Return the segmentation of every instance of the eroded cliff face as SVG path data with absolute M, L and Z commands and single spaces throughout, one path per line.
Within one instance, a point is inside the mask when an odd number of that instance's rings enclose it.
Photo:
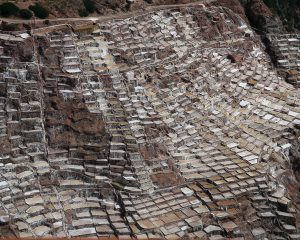
M 35 236 L 70 237 L 120 236 L 129 238 L 196 239 L 255 239 L 270 238 L 298 239 L 299 220 L 297 186 L 292 174 L 289 157 L 297 154 L 289 153 L 292 143 L 297 144 L 297 129 L 300 123 L 299 91 L 279 76 L 266 53 L 260 40 L 245 20 L 228 8 L 198 5 L 178 7 L 140 14 L 120 20 L 114 19 L 76 27 L 67 25 L 38 29 L 27 37 L 18 33 L 0 34 L 2 49 L 0 83 L 1 122 L 0 207 L 2 228 L 1 235 L 12 234 L 21 237 Z
M 247 22 L 251 25 L 258 34 L 263 35 L 266 33 L 282 33 L 287 32 L 283 25 L 278 15 L 271 9 L 265 4 L 263 0 L 235 0 L 231 1 L 225 0 L 221 0 L 213 3 L 213 4 L 225 7 L 230 9 L 241 17 Z

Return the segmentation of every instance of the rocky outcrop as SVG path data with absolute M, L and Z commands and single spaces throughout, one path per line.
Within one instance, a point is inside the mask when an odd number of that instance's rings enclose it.
M 260 33 L 268 32 L 275 33 L 283 32 L 284 30 L 282 23 L 279 18 L 278 16 L 271 12 L 271 11 L 265 4 L 262 0 L 251 0 L 244 4 L 245 10 L 246 15 L 253 26 L 259 31 L 261 31 Z

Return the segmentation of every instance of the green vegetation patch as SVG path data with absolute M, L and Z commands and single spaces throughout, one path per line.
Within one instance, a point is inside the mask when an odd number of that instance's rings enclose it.
M 6 31 L 16 31 L 18 27 L 18 25 L 13 23 L 10 24 L 6 22 L 2 22 L 1 25 L 1 30 Z
M 19 12 L 20 17 L 24 19 L 30 19 L 33 15 L 31 11 L 27 9 L 21 9 Z
M 44 19 L 48 17 L 49 15 L 49 11 L 45 8 L 39 4 L 38 3 L 34 5 L 32 5 L 28 8 L 35 13 L 34 14 L 34 15 L 39 18 Z
M 83 3 L 87 12 L 92 13 L 96 10 L 95 6 L 95 2 L 92 0 L 83 0 Z
M 82 17 L 86 17 L 90 14 L 89 13 L 86 9 L 79 9 L 78 12 L 79 16 Z
M 8 17 L 13 15 L 17 15 L 19 11 L 19 8 L 14 4 L 10 2 L 6 2 L 0 5 L 0 12 L 1 16 Z

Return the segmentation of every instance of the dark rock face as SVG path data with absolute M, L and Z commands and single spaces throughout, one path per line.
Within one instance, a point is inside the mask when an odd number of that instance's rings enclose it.
M 299 130 L 299 126 L 296 131 L 295 136 L 296 136 L 294 141 L 293 142 L 293 148 L 291 148 L 290 154 L 292 170 L 295 172 L 295 175 L 298 181 L 300 181 L 300 147 L 299 136 L 300 138 Z
M 259 0 L 253 0 L 248 2 L 245 5 L 245 12 L 252 25 L 260 31 L 262 32 L 260 33 L 266 32 L 277 33 L 285 31 L 280 20 L 277 15 L 273 14 L 263 1 Z
M 265 33 L 281 33 L 285 31 L 285 29 L 278 15 L 273 12 L 264 2 L 263 0 L 235 0 L 231 1 L 226 0 L 222 0 L 214 3 L 214 4 L 219 5 L 226 7 L 230 9 L 236 13 L 246 21 L 250 23 L 253 28 L 261 35 Z
M 283 24 L 286 31 L 291 32 L 299 31 L 300 29 L 299 13 L 300 9 L 300 3 L 299 1 L 289 0 L 285 1 L 281 0 L 263 0 L 266 4 L 273 12 L 279 16 Z

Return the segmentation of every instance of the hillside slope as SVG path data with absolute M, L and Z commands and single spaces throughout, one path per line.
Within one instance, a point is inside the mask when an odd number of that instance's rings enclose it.
M 71 1 L 63 0 L 49 0 L 27 1 L 15 0 L 17 1 L 12 1 L 21 9 L 28 9 L 30 5 L 39 4 L 49 11 L 49 18 L 64 17 L 72 17 L 89 16 L 115 14 L 140 9 L 147 6 L 156 5 L 181 4 L 184 3 L 196 2 L 196 0 L 75 0 Z M 279 24 L 285 26 L 281 30 L 283 29 L 290 32 L 295 31 L 300 29 L 300 20 L 299 16 L 300 0 L 220 0 L 215 3 L 220 6 L 226 6 L 242 16 L 246 13 L 246 14 L 254 25 L 262 30 L 266 30 L 264 26 L 267 26 Z M 274 18 L 280 19 L 282 23 L 278 21 L 273 22 Z M 0 3 L 8 2 L 5 0 L 1 0 Z
M 65 24 L 37 30 L 25 36 L 17 32 L 0 34 L 0 67 L 0 131 L 1 160 L 0 205 L 2 235 L 8 232 L 19 237 L 73 237 L 118 236 L 123 238 L 152 239 L 299 239 L 299 214 L 297 185 L 289 162 L 289 151 L 297 141 L 300 118 L 300 100 L 299 91 L 279 77 L 266 52 L 260 39 L 243 19 L 228 8 L 212 6 L 180 6 L 123 18 L 96 22 L 87 28 L 76 28 Z

